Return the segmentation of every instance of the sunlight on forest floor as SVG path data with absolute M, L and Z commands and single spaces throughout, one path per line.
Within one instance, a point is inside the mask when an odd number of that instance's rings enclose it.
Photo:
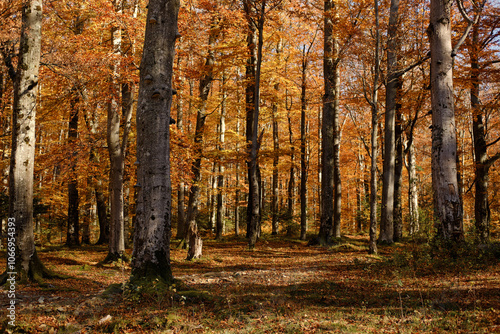
M 28 285 L 18 287 L 17 332 L 22 333 L 320 333 L 487 333 L 500 332 L 500 269 L 496 260 L 470 262 L 433 259 L 417 245 L 399 244 L 381 248 L 381 256 L 367 256 L 365 237 L 344 237 L 343 244 L 329 248 L 307 247 L 305 242 L 287 241 L 271 238 L 259 242 L 256 250 L 250 252 L 244 239 L 227 238 L 222 243 L 205 239 L 203 259 L 191 262 L 185 261 L 186 251 L 173 248 L 171 256 L 174 277 L 181 280 L 186 286 L 171 291 L 143 294 L 140 299 L 128 299 L 117 293 L 103 293 L 110 284 L 125 282 L 130 274 L 130 266 L 121 264 L 97 265 L 107 255 L 107 248 L 99 246 L 85 246 L 79 249 L 60 247 L 47 248 L 39 252 L 41 259 L 49 268 L 72 277 L 65 280 L 47 280 L 45 286 Z M 4 310 L 7 304 L 6 291 L 1 291 L 0 304 Z M 0 267 L 5 268 L 5 255 L 1 253 Z

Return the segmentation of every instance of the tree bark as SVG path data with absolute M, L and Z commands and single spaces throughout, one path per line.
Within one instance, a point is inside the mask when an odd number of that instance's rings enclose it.
M 68 212 L 66 245 L 71 247 L 80 245 L 79 234 L 79 203 L 78 180 L 76 173 L 77 162 L 76 155 L 77 150 L 76 149 L 78 134 L 79 111 L 77 89 L 74 89 L 70 92 L 71 96 L 71 106 L 68 129 L 68 143 L 70 146 L 71 153 L 68 186 Z
M 394 211 L 395 179 L 395 156 L 396 152 L 395 147 L 396 138 L 395 133 L 395 118 L 398 93 L 398 77 L 396 72 L 398 71 L 398 50 L 399 46 L 397 33 L 398 21 L 399 0 L 391 0 L 390 12 L 388 30 L 387 55 L 387 71 L 388 75 L 386 89 L 385 130 L 384 139 L 384 154 L 381 217 L 380 232 L 378 241 L 384 243 L 393 243 L 394 229 Z
M 173 281 L 170 261 L 171 195 L 170 166 L 170 134 L 169 129 L 172 98 L 172 77 L 175 43 L 177 35 L 177 20 L 180 4 L 178 0 L 149 0 L 144 46 L 140 72 L 140 81 L 137 112 L 137 158 L 139 163 L 137 175 L 138 189 L 136 226 L 135 227 L 131 282 L 151 282 L 157 277 L 169 283 Z
M 370 219 L 369 242 L 369 254 L 375 254 L 378 252 L 376 243 L 377 223 L 377 170 L 378 148 L 378 89 L 380 70 L 380 36 L 379 13 L 378 0 L 374 1 L 376 33 L 375 42 L 374 76 L 372 94 L 370 102 L 372 114 L 372 118 L 371 123 L 372 127 L 371 132 L 371 158 L 370 181 Z
M 14 95 L 12 125 L 12 143 L 9 176 L 9 221 L 14 222 L 15 244 L 15 268 L 11 268 L 7 262 L 7 272 L 17 272 L 16 279 L 17 284 L 31 280 L 36 281 L 48 273 L 37 256 L 34 240 L 33 223 L 33 173 L 34 169 L 36 112 L 41 43 L 42 7 L 42 1 L 32 0 L 23 3 L 22 12 L 22 22 L 18 64 L 17 69 L 9 68 L 14 86 Z M 4 276 L 0 281 L 8 278 Z
M 479 97 L 480 91 L 480 76 L 479 54 L 480 50 L 479 33 L 479 27 L 477 23 L 473 27 L 470 50 L 469 51 L 471 72 L 470 73 L 471 85 L 470 94 L 472 114 L 474 145 L 475 167 L 475 230 L 477 241 L 481 243 L 488 243 L 490 236 L 490 211 L 488 194 L 489 180 L 489 169 L 493 162 L 499 158 L 498 155 L 488 158 L 487 152 L 486 129 L 486 125 L 487 119 L 483 113 Z
M 294 213 L 295 199 L 294 197 L 295 193 L 295 149 L 293 141 L 292 123 L 290 113 L 288 115 L 289 141 L 291 149 L 290 158 L 290 169 L 289 173 L 290 173 L 288 181 L 287 202 L 288 202 L 286 218 L 287 228 L 287 235 L 292 237 L 293 231 Z
M 249 199 L 248 204 L 247 233 L 250 250 L 254 248 L 259 235 L 260 218 L 260 184 L 258 160 L 259 141 L 258 140 L 258 127 L 260 104 L 260 76 L 262 60 L 263 34 L 266 0 L 263 0 L 259 9 L 255 8 L 255 16 L 252 9 L 254 5 L 251 1 L 245 0 L 244 6 L 249 28 L 247 40 L 250 55 L 247 61 L 247 98 L 246 102 L 247 116 L 247 140 L 249 143 L 248 152 L 249 156 L 248 163 Z
M 129 87 L 122 90 L 122 86 L 118 83 L 121 51 L 121 29 L 117 26 L 113 26 L 111 30 L 112 42 L 112 53 L 114 57 L 114 61 L 111 67 L 111 76 L 110 80 L 111 84 L 111 98 L 108 104 L 107 127 L 107 136 L 108 152 L 110 160 L 110 174 L 109 178 L 110 200 L 110 233 L 109 252 L 104 262 L 111 262 L 124 257 L 125 247 L 124 222 L 124 193 L 123 189 L 124 179 L 125 158 L 132 113 L 132 104 L 127 98 Z M 119 100 L 121 89 L 124 94 L 122 94 L 122 112 L 125 124 L 121 140 L 120 137 L 120 130 L 121 118 L 119 110 L 120 105 Z M 121 0 L 115 0 L 113 4 L 118 15 L 122 12 L 122 4 Z
M 194 142 L 195 146 L 195 160 L 192 166 L 193 182 L 190 190 L 186 223 L 187 223 L 187 239 L 189 243 L 189 248 L 187 258 L 189 260 L 195 259 L 201 257 L 202 253 L 202 241 L 198 232 L 198 228 L 196 220 L 200 203 L 201 191 L 200 187 L 201 177 L 201 165 L 203 145 L 203 139 L 205 127 L 206 115 L 206 104 L 213 80 L 213 69 L 215 58 L 213 47 L 216 41 L 217 33 L 215 26 L 212 26 L 209 38 L 209 49 L 205 64 L 205 70 L 200 82 L 199 87 L 200 105 L 198 108 L 196 125 Z
M 407 151 L 408 160 L 407 164 L 408 176 L 408 193 L 409 201 L 408 203 L 410 220 L 409 225 L 409 234 L 413 235 L 420 230 L 419 221 L 418 198 L 418 191 L 417 184 L 418 182 L 416 170 L 416 162 L 415 149 L 413 141 L 410 141 Z
M 323 100 L 323 108 L 322 127 L 321 131 L 322 137 L 322 158 L 321 181 L 321 216 L 320 229 L 318 235 L 318 241 L 320 245 L 327 245 L 330 241 L 332 235 L 334 208 L 333 209 L 334 191 L 334 177 L 333 172 L 335 167 L 334 158 L 334 117 L 335 119 L 333 102 L 335 101 L 335 82 L 332 71 L 334 68 L 334 47 L 335 43 L 333 35 L 333 16 L 334 4 L 332 0 L 324 0 L 324 52 L 323 65 L 325 92 Z
M 224 180 L 224 167 L 221 156 L 219 159 L 218 167 L 217 186 L 217 203 L 216 226 L 216 239 L 220 240 L 222 238 L 224 231 L 224 198 L 223 194 Z M 224 73 L 223 75 L 222 82 L 222 98 L 220 115 L 219 130 L 219 150 L 222 151 L 224 150 L 225 135 L 225 131 L 226 99 L 227 97 L 225 85 L 226 78 Z
M 396 115 L 395 134 L 396 154 L 395 158 L 394 191 L 394 205 L 393 222 L 394 228 L 393 241 L 397 242 L 401 240 L 403 236 L 403 223 L 402 200 L 402 178 L 404 154 L 403 143 L 403 135 L 402 120 L 401 105 L 399 101 L 396 105 Z M 400 99 L 399 93 L 398 95 L 398 100 Z M 401 91 L 399 87 L 397 91 Z
M 302 73 L 301 96 L 301 123 L 300 127 L 301 131 L 300 144 L 301 176 L 300 199 L 300 209 L 301 207 L 300 222 L 301 229 L 300 236 L 300 240 L 306 240 L 307 228 L 307 179 L 306 134 L 306 113 L 307 103 L 306 99 L 307 81 L 307 68 L 308 60 L 304 45 L 302 64 Z
M 432 176 L 434 195 L 434 207 L 436 218 L 439 223 L 438 232 L 443 239 L 457 241 L 463 239 L 464 234 L 463 227 L 463 209 L 457 175 L 457 145 L 454 109 L 453 82 L 453 65 L 450 15 L 452 0 L 431 0 L 430 17 L 430 24 L 428 29 L 431 51 L 431 93 L 432 115 Z

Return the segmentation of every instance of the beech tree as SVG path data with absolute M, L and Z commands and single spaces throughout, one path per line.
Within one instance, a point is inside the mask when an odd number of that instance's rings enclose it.
M 16 282 L 24 282 L 30 280 L 37 281 L 44 276 L 49 276 L 49 272 L 45 269 L 36 252 L 33 227 L 33 179 L 35 152 L 35 135 L 38 86 L 39 88 L 39 73 L 41 46 L 42 1 L 38 0 L 23 2 L 22 9 L 22 19 L 21 34 L 17 59 L 17 69 L 12 62 L 13 54 L 4 52 L 3 57 L 14 85 L 14 96 L 12 126 L 12 143 L 9 176 L 9 216 L 15 224 L 15 269 L 7 267 L 7 272 L 17 272 Z M 0 281 L 4 281 L 8 277 L 4 274 Z
M 458 241 L 464 238 L 463 219 L 463 206 L 457 173 L 457 147 L 453 82 L 453 75 L 454 59 L 458 49 L 465 39 L 474 23 L 465 12 L 462 1 L 457 1 L 460 11 L 468 23 L 467 27 L 456 45 L 452 48 L 451 27 L 451 10 L 453 2 L 448 0 L 431 0 L 430 21 L 428 32 L 431 50 L 431 76 L 430 80 L 431 88 L 432 120 L 432 181 L 434 193 L 434 208 L 439 224 L 438 228 L 440 236 L 446 240 Z M 480 13 L 485 2 L 476 6 L 475 10 Z M 476 19 L 480 18 L 478 13 Z
M 137 157 L 138 161 L 137 182 L 138 193 L 137 198 L 137 215 L 134 236 L 134 243 L 131 279 L 132 283 L 144 280 L 151 281 L 155 278 L 159 278 L 169 283 L 173 280 L 170 262 L 171 194 L 170 167 L 170 113 L 172 101 L 172 77 L 174 57 L 175 41 L 179 37 L 177 27 L 178 14 L 180 3 L 176 0 L 150 0 L 148 8 L 143 54 L 141 63 L 137 115 Z

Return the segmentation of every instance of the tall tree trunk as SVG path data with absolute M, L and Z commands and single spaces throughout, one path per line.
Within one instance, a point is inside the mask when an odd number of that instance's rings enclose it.
M 334 135 L 335 131 L 334 126 L 335 111 L 334 102 L 336 98 L 334 70 L 335 66 L 334 62 L 338 60 L 334 58 L 335 46 L 335 40 L 333 34 L 334 2 L 331 0 L 324 0 L 324 52 L 323 65 L 325 92 L 323 103 L 323 107 L 322 128 L 321 132 L 322 136 L 322 159 L 321 182 L 321 218 L 320 229 L 318 235 L 319 244 L 324 245 L 328 244 L 332 235 L 334 210 L 333 206 L 334 196 L 334 170 L 335 166 L 334 153 Z
M 178 185 L 177 202 L 177 232 L 176 239 L 183 239 L 186 234 L 186 228 L 185 205 L 185 183 L 181 180 Z M 176 122 L 178 130 L 182 133 L 184 132 L 183 107 L 183 100 L 181 94 L 178 94 L 177 97 L 177 122 Z M 180 63 L 180 56 L 178 59 L 178 67 L 179 71 L 181 70 Z M 192 96 L 192 86 L 190 83 L 190 93 Z M 192 102 L 189 102 L 190 107 Z M 191 108 L 188 110 L 191 111 Z
M 401 240 L 403 236 L 403 226 L 402 203 L 402 176 L 404 155 L 403 142 L 402 116 L 400 102 L 396 104 L 396 115 L 395 138 L 396 147 L 394 189 L 394 211 L 393 218 L 394 230 L 393 241 L 397 242 Z
M 374 77 L 372 94 L 370 103 L 372 112 L 372 118 L 371 123 L 372 127 L 371 132 L 371 158 L 370 181 L 370 209 L 369 252 L 371 254 L 375 254 L 378 252 L 376 243 L 377 223 L 377 170 L 378 148 L 378 84 L 380 72 L 380 36 L 379 13 L 378 0 L 374 0 L 376 32 L 375 41 Z
M 198 108 L 196 125 L 194 142 L 195 146 L 195 154 L 196 158 L 192 166 L 193 182 L 190 190 L 187 217 L 187 238 L 189 242 L 189 248 L 187 258 L 189 260 L 201 257 L 202 253 L 202 241 L 198 232 L 198 228 L 196 220 L 200 203 L 201 191 L 200 187 L 201 175 L 201 165 L 203 145 L 203 139 L 205 127 L 206 115 L 206 104 L 213 80 L 213 69 L 215 58 L 213 49 L 217 36 L 217 28 L 213 25 L 210 32 L 209 39 L 209 49 L 205 64 L 204 74 L 200 80 L 199 87 L 200 104 Z
M 120 139 L 120 128 L 121 118 L 119 110 L 119 101 L 121 86 L 118 82 L 121 50 L 121 29 L 116 26 L 111 28 L 112 44 L 112 52 L 115 59 L 111 69 L 111 98 L 108 104 L 107 127 L 107 140 L 110 163 L 109 190 L 110 188 L 110 209 L 111 215 L 109 252 L 104 262 L 109 262 L 123 257 L 125 249 L 124 222 L 124 194 L 123 190 L 125 161 L 126 149 L 131 121 L 132 111 L 132 104 L 130 100 L 130 86 L 123 86 L 122 97 L 122 112 L 125 124 L 121 140 Z M 118 15 L 122 12 L 122 4 L 121 0 L 115 0 L 113 4 Z
M 395 119 L 398 94 L 398 77 L 397 75 L 399 46 L 397 32 L 398 22 L 399 0 L 391 0 L 390 12 L 388 29 L 387 56 L 387 70 L 388 76 L 386 90 L 385 128 L 384 143 L 385 147 L 384 154 L 381 217 L 379 240 L 378 241 L 384 243 L 393 243 L 394 229 L 395 164 L 395 156 L 396 152 L 395 145 L 396 141 L 395 130 Z
M 289 112 L 288 119 L 289 137 L 289 141 L 291 149 L 290 158 L 290 174 L 288 182 L 288 194 L 287 192 L 288 200 L 287 213 L 286 217 L 287 227 L 287 235 L 292 237 L 293 232 L 294 210 L 295 202 L 294 198 L 295 192 L 295 149 L 293 141 L 292 123 L 290 114 Z
M 234 219 L 235 229 L 235 235 L 238 236 L 239 234 L 239 230 L 240 214 L 239 210 L 240 190 L 240 178 L 239 163 L 238 158 L 235 165 L 235 180 L 236 184 L 235 197 Z M 240 133 L 240 112 L 237 108 L 236 125 L 236 134 L 239 135 Z M 238 143 L 236 143 L 236 150 L 238 157 L 240 152 Z M 240 99 L 240 95 L 238 93 L 238 103 Z
M 432 176 L 434 195 L 434 210 L 439 223 L 438 230 L 440 235 L 443 239 L 457 241 L 463 239 L 463 209 L 457 175 L 457 145 L 454 109 L 453 82 L 453 65 L 451 31 L 451 19 L 450 12 L 453 1 L 448 0 L 431 0 L 430 17 L 430 24 L 428 29 L 431 51 L 431 81 L 432 123 Z
M 307 109 L 306 94 L 307 65 L 308 61 L 304 45 L 302 64 L 302 73 L 301 96 L 301 123 L 300 127 L 301 131 L 300 143 L 301 161 L 301 179 L 300 196 L 301 220 L 300 227 L 301 225 L 300 240 L 306 240 L 307 228 L 307 178 L 306 143 L 306 107 Z
M 223 162 L 221 157 L 218 165 L 217 190 L 217 206 L 216 229 L 216 239 L 221 239 L 224 232 L 224 198 L 223 194 L 224 180 L 224 167 Z M 219 129 L 220 132 L 219 137 L 219 150 L 222 151 L 224 150 L 225 135 L 225 126 L 226 102 L 227 94 L 225 84 L 226 78 L 223 72 L 222 83 L 222 96 L 221 109 Z
M 333 172 L 334 190 L 333 221 L 333 237 L 337 238 L 341 238 L 341 225 L 342 193 L 341 183 L 340 160 L 340 145 L 341 137 L 339 100 L 340 98 L 340 82 L 339 65 L 340 61 L 339 56 L 339 48 L 337 39 L 333 38 L 333 59 L 332 78 L 333 90 L 330 96 L 333 97 L 333 154 L 334 168 Z
M 418 182 L 416 170 L 416 164 L 415 149 L 413 141 L 409 141 L 409 145 L 410 145 L 407 149 L 408 163 L 407 161 L 408 179 L 408 190 L 409 204 L 408 202 L 410 220 L 409 225 L 409 234 L 413 235 L 420 230 L 419 221 L 418 198 L 418 190 L 417 186 Z
M 479 31 L 479 25 L 476 23 L 473 28 L 471 41 L 471 45 L 469 53 L 471 70 L 470 77 L 472 84 L 470 92 L 471 105 L 473 120 L 474 153 L 475 159 L 475 219 L 476 237 L 479 242 L 488 244 L 490 236 L 490 219 L 491 215 L 490 211 L 488 194 L 489 178 L 489 169 L 494 162 L 500 158 L 500 152 L 488 159 L 487 150 L 488 145 L 486 139 L 486 125 L 487 119 L 483 113 L 479 97 L 480 91 L 480 76 L 479 54 L 480 50 Z
M 33 229 L 33 180 L 35 145 L 35 138 L 36 100 L 40 60 L 42 13 L 42 1 L 36 0 L 23 2 L 21 35 L 17 70 L 14 69 L 9 59 L 9 70 L 14 86 L 14 95 L 12 125 L 12 143 L 9 176 L 9 222 L 13 224 L 7 226 L 15 229 L 16 245 L 14 268 L 7 261 L 6 272 L 16 272 L 16 282 L 20 283 L 30 280 L 37 280 L 42 276 L 47 273 L 36 253 Z M 3 274 L 0 280 L 4 282 L 8 276 Z
M 260 222 L 260 188 L 258 158 L 259 143 L 258 132 L 258 127 L 260 104 L 260 76 L 262 60 L 263 34 L 266 0 L 263 0 L 259 8 L 253 16 L 252 6 L 255 4 L 248 0 L 244 0 L 245 11 L 249 25 L 248 37 L 247 41 L 250 53 L 247 63 L 247 137 L 249 144 L 248 174 L 249 186 L 249 195 L 247 225 L 247 233 L 249 240 L 249 248 L 253 249 L 258 238 Z M 250 92 L 253 83 L 254 93 Z M 255 45 L 256 39 L 257 36 L 257 45 Z
M 278 167 L 279 161 L 279 138 L 278 115 L 278 102 L 279 98 L 278 96 L 280 87 L 279 82 L 274 85 L 275 94 L 275 99 L 272 106 L 272 113 L 273 121 L 272 119 L 273 137 L 273 165 L 272 184 L 271 201 L 272 223 L 272 235 L 277 235 L 279 230 L 279 226 L 278 189 L 279 171 Z M 281 54 L 283 47 L 281 37 L 277 43 L 276 50 L 278 58 L 278 63 L 282 62 L 281 61 Z
M 76 155 L 77 151 L 75 145 L 77 145 L 78 131 L 79 109 L 78 102 L 79 102 L 77 89 L 74 89 L 70 92 L 71 96 L 71 107 L 69 120 L 68 137 L 68 142 L 71 148 L 70 168 L 68 186 L 68 209 L 67 232 L 67 236 L 66 245 L 71 247 L 80 245 L 79 234 L 79 203 L 78 180 L 76 173 L 77 162 Z
M 169 129 L 172 98 L 172 77 L 175 43 L 177 35 L 177 20 L 180 4 L 178 0 L 149 0 L 143 55 L 141 63 L 140 80 L 137 113 L 137 157 L 139 162 L 137 176 L 138 188 L 137 211 L 137 218 L 135 227 L 131 282 L 151 282 L 157 277 L 169 283 L 173 281 L 170 261 L 171 195 L 170 166 L 170 134 Z

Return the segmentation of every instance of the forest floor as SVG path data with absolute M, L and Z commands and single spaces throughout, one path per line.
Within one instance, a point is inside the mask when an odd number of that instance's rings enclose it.
M 472 256 L 469 251 L 455 254 L 456 260 L 435 252 L 428 246 L 411 243 L 380 247 L 378 256 L 367 255 L 367 237 L 350 236 L 343 239 L 340 244 L 328 248 L 309 247 L 303 242 L 268 237 L 259 241 L 254 251 L 249 251 L 245 239 L 227 238 L 220 242 L 204 240 L 204 258 L 191 262 L 184 260 L 187 251 L 176 249 L 174 242 L 171 256 L 174 277 L 183 282 L 169 289 L 160 288 L 129 295 L 115 292 L 108 288 L 112 284 L 118 288 L 130 276 L 130 266 L 119 263 L 108 265 L 97 264 L 107 255 L 106 247 L 86 246 L 81 248 L 51 247 L 39 250 L 39 256 L 47 267 L 70 277 L 66 279 L 47 279 L 42 286 L 34 284 L 16 287 L 16 329 L 8 328 L 7 332 L 24 333 L 322 333 L 500 333 L 500 265 L 497 257 L 479 252 Z M 6 291 L 0 291 L 0 332 L 7 327 L 6 310 L 9 302 Z M 1 252 L 0 268 L 5 268 L 5 253 Z

